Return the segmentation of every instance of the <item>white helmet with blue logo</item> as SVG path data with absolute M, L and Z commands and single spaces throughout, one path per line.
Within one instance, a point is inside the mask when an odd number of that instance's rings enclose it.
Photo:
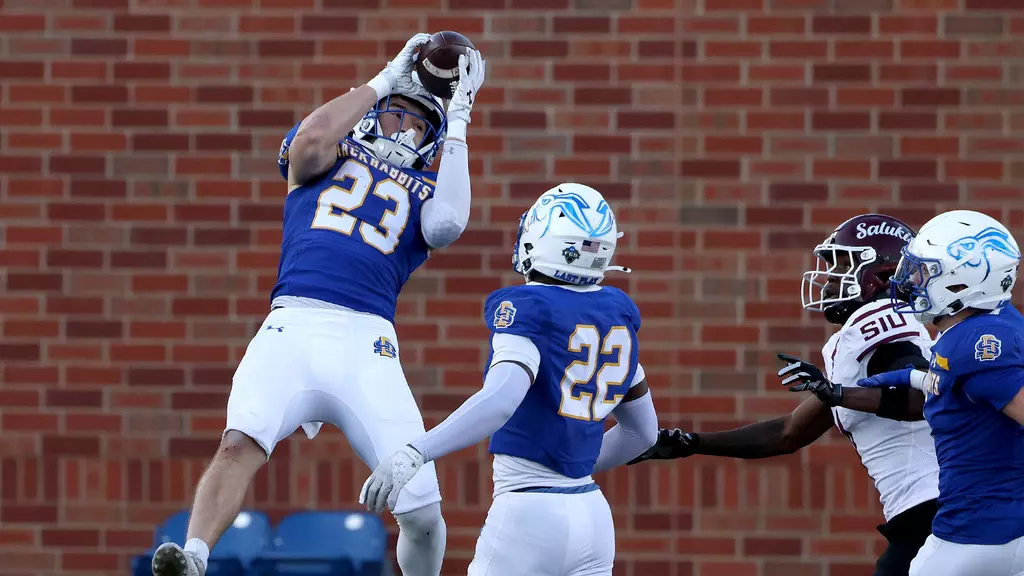
M 352 138 L 366 145 L 376 157 L 395 166 L 420 170 L 429 169 L 446 136 L 447 130 L 447 119 L 444 107 L 439 100 L 428 93 L 422 91 L 416 94 L 394 94 L 381 99 L 355 126 L 352 132 Z M 404 132 L 397 132 L 393 134 L 384 134 L 379 119 L 380 115 L 390 113 L 398 115 L 400 126 L 406 116 L 412 116 L 423 121 L 426 127 L 423 137 L 417 143 L 415 131 L 411 129 Z M 423 114 L 391 101 L 397 96 L 410 101 L 423 110 Z
M 890 282 L 891 296 L 899 312 L 913 312 L 922 322 L 957 313 L 966 308 L 992 310 L 1010 299 L 1021 257 L 1019 246 L 1007 228 L 997 220 L 983 213 L 965 210 L 955 210 L 938 215 L 926 223 L 915 238 L 903 249 L 902 257 Z
M 609 266 L 620 235 L 612 210 L 599 191 L 588 186 L 576 183 L 563 183 L 545 192 L 521 217 L 513 257 L 513 268 L 528 278 L 533 271 L 570 284 L 583 285 L 596 284 L 602 281 L 606 270 L 615 269 L 629 272 L 625 268 Z

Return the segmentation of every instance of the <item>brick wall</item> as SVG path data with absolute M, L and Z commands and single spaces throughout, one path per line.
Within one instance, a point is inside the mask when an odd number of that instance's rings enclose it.
M 456 407 L 480 382 L 483 295 L 517 279 L 507 270 L 516 217 L 550 182 L 576 180 L 598 185 L 615 204 L 627 234 L 618 257 L 636 273 L 613 281 L 633 293 L 644 314 L 643 356 L 663 422 L 699 430 L 718 429 L 787 412 L 799 398 L 777 390 L 772 353 L 816 354 L 828 331 L 821 319 L 800 310 L 797 288 L 811 248 L 838 221 L 864 210 L 885 210 L 918 226 L 937 211 L 960 205 L 984 208 L 1020 231 L 1024 226 L 1024 90 L 1023 12 L 1009 0 L 7 0 L 0 17 L 2 244 L 0 435 L 0 575 L 125 574 L 128 557 L 149 544 L 152 525 L 189 502 L 192 488 L 216 444 L 233 367 L 265 311 L 276 268 L 283 187 L 274 164 L 282 133 L 315 105 L 369 78 L 417 30 L 456 29 L 471 36 L 489 59 L 489 78 L 470 131 L 475 200 L 471 230 L 413 277 L 401 301 L 399 328 L 407 370 L 430 426 Z M 599 478 L 617 514 L 619 575 L 850 576 L 867 575 L 880 544 L 878 498 L 848 442 L 834 434 L 800 454 L 756 464 L 703 458 L 616 471 Z M 351 507 L 366 471 L 337 433 L 284 443 L 251 492 L 249 503 L 278 515 L 297 508 Z M 463 574 L 488 504 L 490 468 L 482 445 L 442 460 L 439 470 L 450 532 L 446 574 Z

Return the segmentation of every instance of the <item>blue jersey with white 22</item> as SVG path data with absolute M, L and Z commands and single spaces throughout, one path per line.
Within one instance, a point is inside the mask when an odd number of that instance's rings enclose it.
M 518 457 L 540 464 L 564 476 L 581 478 L 591 474 L 600 451 L 604 430 L 603 420 L 620 402 L 629 389 L 638 367 L 637 331 L 640 327 L 640 311 L 626 294 L 612 286 L 581 292 L 548 285 L 529 284 L 496 290 L 485 303 L 485 320 L 493 334 L 507 333 L 529 338 L 540 351 L 540 365 L 534 383 L 512 417 L 491 437 L 490 452 Z
M 411 273 L 427 259 L 430 250 L 420 231 L 420 210 L 423 202 L 432 197 L 435 174 L 396 167 L 378 160 L 356 141 L 347 138 L 338 144 L 338 160 L 322 178 L 291 190 L 285 201 L 282 245 L 277 284 L 273 288 L 271 299 L 280 296 L 308 297 L 376 315 L 393 322 L 398 295 Z M 283 143 L 278 162 L 283 176 L 287 177 L 288 155 L 293 129 Z

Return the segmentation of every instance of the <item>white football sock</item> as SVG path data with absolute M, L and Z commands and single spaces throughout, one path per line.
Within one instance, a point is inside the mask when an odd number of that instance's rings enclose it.
M 201 564 L 200 571 L 204 573 L 206 569 L 210 552 L 207 544 L 202 540 L 198 538 L 192 538 L 185 543 L 184 551 L 193 553 L 197 559 Z

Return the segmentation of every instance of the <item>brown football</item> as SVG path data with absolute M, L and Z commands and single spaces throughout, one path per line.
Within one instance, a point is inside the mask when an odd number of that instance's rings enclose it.
M 433 34 L 427 42 L 420 47 L 416 60 L 415 69 L 422 85 L 429 92 L 437 97 L 444 99 L 450 99 L 456 89 L 459 79 L 458 59 L 461 54 L 465 54 L 476 47 L 469 39 L 460 33 L 451 31 L 442 31 Z

